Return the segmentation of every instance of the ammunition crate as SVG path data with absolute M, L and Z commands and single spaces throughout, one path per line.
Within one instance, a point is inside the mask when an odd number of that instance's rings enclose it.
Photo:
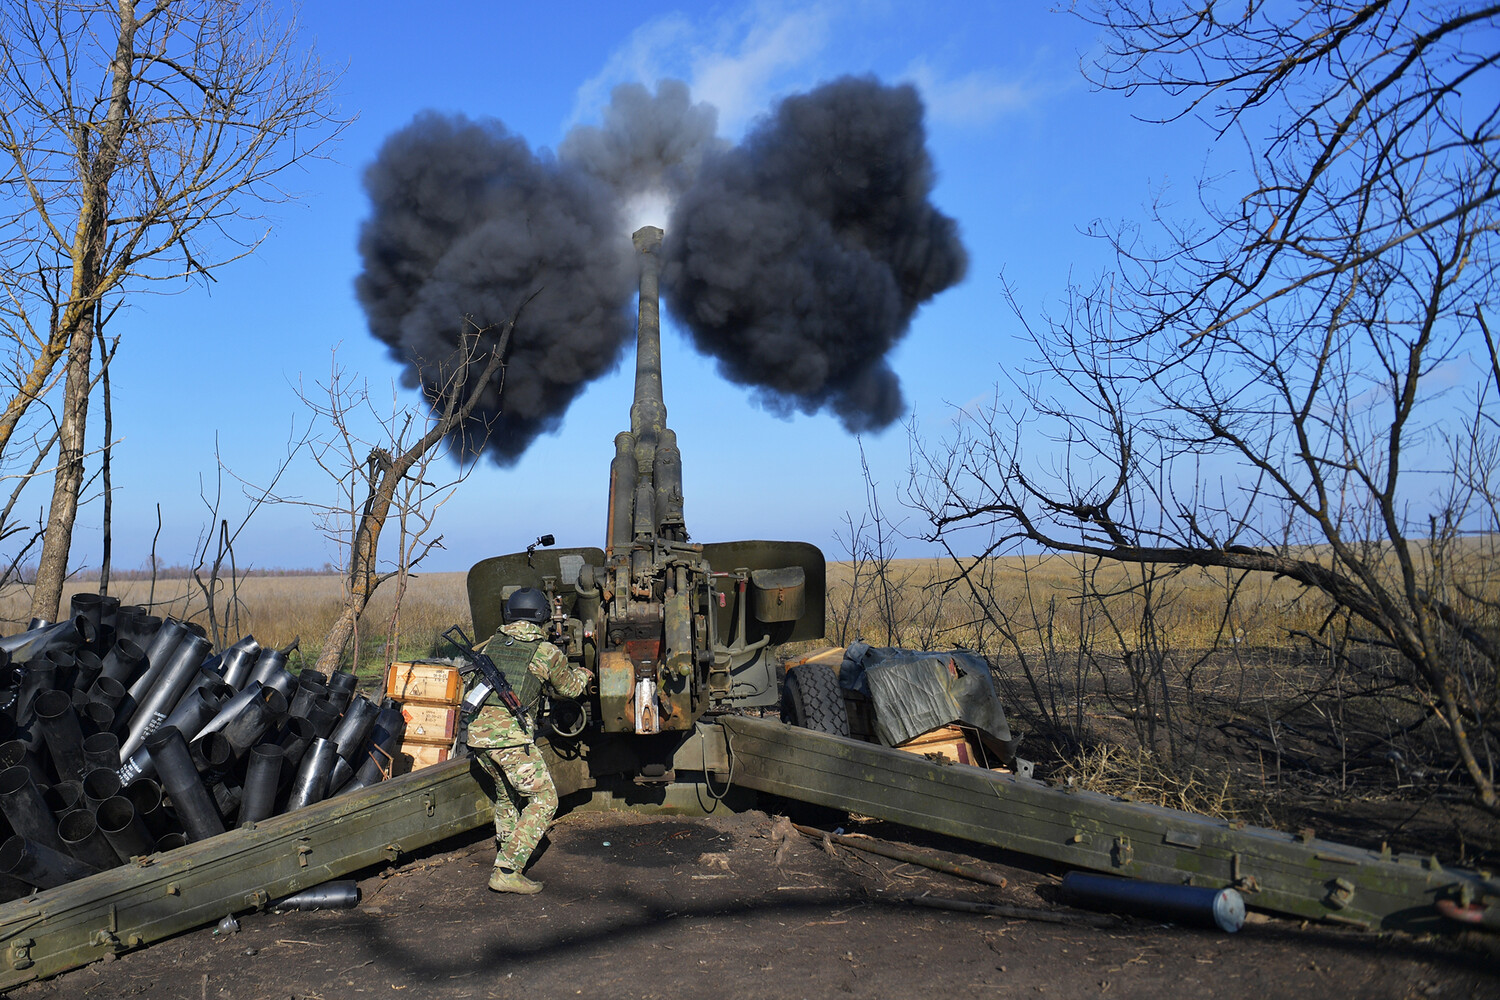
M 457 667 L 445 664 L 416 661 L 412 662 L 393 662 L 389 668 L 386 680 L 386 694 L 404 703 L 421 702 L 430 704 L 457 705 L 462 697 L 463 684 Z
M 954 724 L 930 731 L 901 744 L 897 748 L 931 759 L 937 757 L 954 763 L 967 764 L 975 763 L 967 738 L 960 728 Z
M 451 744 L 457 729 L 459 709 L 453 706 L 424 704 L 417 702 L 408 701 L 402 704 L 402 711 L 406 721 L 406 740 L 427 743 Z
M 394 774 L 402 774 L 447 761 L 451 754 L 451 747 L 447 745 L 439 745 L 408 741 L 403 743 L 395 759 Z
M 982 747 L 977 749 L 973 738 L 958 725 L 951 724 L 933 730 L 900 744 L 896 749 L 913 753 L 931 760 L 939 760 L 988 768 L 1003 773 L 1011 773 L 1009 769 L 999 765 L 998 760 L 987 756 Z

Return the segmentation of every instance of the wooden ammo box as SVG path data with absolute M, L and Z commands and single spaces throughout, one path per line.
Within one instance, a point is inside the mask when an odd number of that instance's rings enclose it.
M 400 703 L 406 722 L 406 733 L 396 761 L 395 773 L 404 773 L 449 760 L 459 720 L 459 708 L 463 694 L 463 682 L 457 667 L 446 663 L 416 661 L 392 663 L 386 675 L 386 693 Z
M 433 704 L 458 705 L 461 701 L 463 684 L 457 667 L 449 664 L 420 661 L 392 663 L 387 674 L 386 687 L 387 695 L 403 703 L 414 702 Z
M 917 754 L 931 760 L 944 760 L 954 763 L 974 765 L 1010 774 L 1010 769 L 1000 765 L 998 758 L 986 750 L 983 740 L 975 733 L 966 732 L 962 726 L 951 724 L 930 731 L 898 745 L 897 749 Z

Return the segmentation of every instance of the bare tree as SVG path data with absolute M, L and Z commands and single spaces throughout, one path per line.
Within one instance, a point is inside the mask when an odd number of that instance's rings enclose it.
M 248 206 L 285 197 L 273 180 L 288 166 L 316 155 L 345 123 L 330 115 L 332 79 L 299 42 L 296 23 L 282 23 L 269 0 L 129 0 L 78 2 L 10 0 L 0 5 L 0 168 L 7 183 L 0 187 L 0 316 L 10 348 L 7 370 L 11 393 L 0 410 L 0 458 L 6 458 L 29 410 L 64 373 L 58 409 L 58 458 L 33 603 L 33 615 L 55 618 L 81 486 L 95 319 L 103 302 L 117 298 L 144 280 L 207 278 L 211 270 L 250 251 L 265 234 Z
M 316 505 L 325 534 L 339 546 L 345 585 L 344 606 L 323 641 L 315 668 L 326 673 L 337 670 L 352 641 L 356 646 L 363 616 L 378 587 L 394 576 L 403 592 L 407 575 L 442 539 L 429 534 L 436 512 L 468 474 L 466 460 L 477 454 L 484 442 L 464 439 L 471 415 L 481 400 L 503 389 L 503 360 L 521 309 L 497 330 L 470 327 L 452 357 L 423 367 L 423 389 L 429 409 L 422 414 L 394 399 L 388 412 L 377 412 L 363 383 L 351 385 L 336 363 L 329 381 L 316 396 L 306 390 L 300 394 L 328 433 L 314 436 L 309 445 L 315 460 L 338 484 L 340 502 Z M 440 483 L 428 480 L 437 459 L 451 450 L 460 462 L 457 474 Z M 380 561 L 381 535 L 394 515 L 399 535 L 396 558 Z M 355 425 L 359 416 L 373 419 L 374 432 L 370 435 Z M 392 616 L 389 658 L 399 620 Z
M 1017 403 L 989 406 L 944 446 L 928 449 L 919 495 L 938 538 L 980 531 L 978 548 L 996 552 L 1017 541 L 1133 563 L 1203 566 L 1284 576 L 1317 592 L 1356 628 L 1352 646 L 1401 665 L 1411 705 L 1445 731 L 1454 759 L 1485 807 L 1499 809 L 1495 784 L 1500 742 L 1500 623 L 1494 574 L 1500 490 L 1500 367 L 1486 320 L 1494 307 L 1500 138 L 1499 5 L 1310 1 L 1288 4 L 1138 3 L 1101 3 L 1094 14 L 1110 43 L 1095 82 L 1124 92 L 1157 91 L 1172 105 L 1166 117 L 1211 116 L 1217 134 L 1242 138 L 1246 169 L 1203 184 L 1200 221 L 1155 216 L 1155 227 L 1102 231 L 1117 251 L 1118 272 L 1073 293 L 1060 316 L 1031 323 L 1011 298 L 1036 349 L 1036 365 L 1018 378 Z M 1050 433 L 1049 456 L 1033 460 L 1032 444 Z M 1215 198 L 1238 175 L 1244 184 Z

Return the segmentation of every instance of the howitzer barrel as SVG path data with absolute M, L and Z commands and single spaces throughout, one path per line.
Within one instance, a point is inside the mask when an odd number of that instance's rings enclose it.
M 636 441 L 638 462 L 643 448 L 650 449 L 643 467 L 648 473 L 654 460 L 654 448 L 666 423 L 666 411 L 662 386 L 659 299 L 660 258 L 658 254 L 663 234 L 662 230 L 646 225 L 633 234 L 633 241 L 640 258 L 640 284 L 638 310 L 638 340 L 634 397 L 631 409 L 631 432 Z
M 635 389 L 630 412 L 631 429 L 616 437 L 616 457 L 611 464 L 610 500 L 606 541 L 610 556 L 623 556 L 635 541 L 660 537 L 672 540 L 683 540 L 681 457 L 674 432 L 666 427 L 667 414 L 663 395 L 659 294 L 661 229 L 647 225 L 632 235 L 640 265 Z

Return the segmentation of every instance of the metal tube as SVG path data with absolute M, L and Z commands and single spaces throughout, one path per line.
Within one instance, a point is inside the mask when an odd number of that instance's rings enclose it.
M 349 784 L 354 775 L 354 770 L 346 759 L 340 756 L 335 762 L 330 773 L 325 798 L 330 798 L 336 795 Z
M 334 763 L 338 759 L 337 746 L 330 740 L 318 738 L 313 743 L 304 757 L 293 781 L 290 797 L 285 811 L 290 812 L 319 801 L 326 797 L 328 778 Z
M 49 661 L 41 660 L 22 668 L 15 709 L 15 720 L 23 726 L 29 725 L 33 718 L 35 700 L 43 693 L 53 688 L 56 666 Z
M 242 827 L 273 815 L 283 766 L 284 754 L 282 747 L 275 744 L 260 744 L 250 749 L 237 825 Z
M 187 834 L 177 831 L 173 831 L 157 837 L 157 846 L 158 852 L 164 852 L 185 846 L 190 842 Z
M 101 673 L 103 668 L 103 663 L 98 654 L 88 650 L 80 650 L 75 656 L 75 662 L 76 670 L 71 688 L 74 691 L 86 691 L 94 682 Z
M 192 741 L 189 745 L 189 752 L 195 768 L 205 785 L 211 785 L 222 780 L 233 767 L 234 757 L 232 745 L 222 732 L 207 734 Z
M 121 862 L 128 862 L 134 857 L 148 855 L 156 851 L 156 841 L 145 824 L 137 814 L 133 803 L 127 796 L 119 795 L 101 802 L 96 811 L 96 820 L 99 828 Z
M 220 814 L 226 817 L 237 816 L 241 808 L 243 789 L 240 783 L 232 773 L 223 780 L 215 784 L 210 790 Z
M 286 669 L 272 671 L 261 679 L 262 686 L 271 690 L 276 690 L 289 700 L 294 696 L 297 686 L 297 678 Z
M 28 768 L 23 765 L 15 765 L 0 772 L 0 810 L 15 833 L 59 852 L 66 852 L 56 833 L 57 818 L 47 805 Z
M 71 779 L 57 782 L 42 791 L 43 799 L 54 817 L 61 817 L 71 810 L 84 806 L 84 798 L 81 780 Z
M 82 616 L 88 619 L 96 629 L 102 624 L 104 599 L 101 594 L 90 592 L 80 592 L 70 596 L 70 617 L 75 618 Z
M 118 707 L 127 695 L 126 689 L 120 680 L 100 674 L 88 691 L 88 695 L 91 702 L 103 705 L 111 709 L 112 713 L 116 711 Z
M 69 694 L 59 690 L 50 690 L 39 696 L 35 703 L 36 719 L 56 770 L 61 778 L 82 780 L 84 771 L 83 734 Z
M 330 702 L 318 702 L 313 705 L 308 716 L 308 720 L 313 727 L 315 736 L 325 738 L 331 736 L 339 721 L 339 713 Z
M 260 644 L 250 635 L 246 635 L 223 652 L 221 663 L 223 682 L 238 690 L 244 687 L 261 651 Z
M 216 677 L 205 685 L 189 691 L 163 724 L 173 726 L 183 733 L 197 733 L 221 710 L 224 704 L 235 692 Z
M 341 880 L 327 883 L 284 898 L 271 904 L 269 908 L 273 911 L 300 910 L 341 909 L 354 908 L 360 901 L 361 895 L 358 883 L 352 880 Z
M 91 807 L 96 807 L 100 802 L 120 794 L 122 786 L 118 773 L 114 770 L 106 768 L 96 768 L 89 771 L 83 780 L 83 793 L 85 802 Z
M 110 678 L 122 685 L 122 699 L 124 695 L 123 686 L 133 682 L 147 665 L 146 651 L 132 639 L 117 637 L 116 642 L 103 659 L 101 672 L 99 678 Z
M 83 745 L 84 755 L 87 769 L 100 768 L 119 769 L 120 765 L 118 737 L 114 733 L 102 732 L 85 738 Z
M 295 768 L 303 757 L 307 748 L 317 736 L 312 722 L 307 719 L 290 715 L 277 735 L 276 744 L 283 749 L 283 757 L 288 767 Z
M 11 663 L 25 663 L 41 656 L 53 649 L 73 650 L 92 641 L 96 632 L 87 619 L 81 616 L 56 623 L 47 623 L 17 634 L 0 638 L 0 650 L 9 654 Z
M 63 849 L 19 835 L 8 838 L 0 847 L 0 873 L 40 889 L 52 888 L 96 873 L 96 868 L 69 855 Z
M 261 650 L 254 666 L 250 672 L 248 680 L 265 683 L 265 680 L 277 671 L 284 668 L 288 658 L 286 654 L 277 649 L 268 647 Z
M 153 837 L 158 840 L 172 828 L 163 806 L 162 789 L 158 782 L 150 779 L 139 778 L 126 784 L 122 794 L 131 801 L 137 814 Z
M 137 705 L 160 676 L 176 647 L 189 633 L 184 622 L 168 618 L 161 625 L 145 648 L 147 664 L 145 669 L 128 688 L 128 696 Z
M 306 718 L 312 705 L 318 701 L 325 700 L 329 692 L 328 687 L 323 683 L 308 677 L 309 671 L 304 671 L 301 677 L 297 688 L 289 703 L 289 713 L 293 716 L 300 716 Z
M 1076 872 L 1066 874 L 1061 886 L 1061 894 L 1066 901 L 1083 908 L 1107 910 L 1195 926 L 1214 927 L 1233 933 L 1243 926 L 1245 918 L 1244 900 L 1237 890 L 1169 884 Z
M 154 763 L 163 789 L 171 799 L 179 819 L 183 824 L 191 841 L 198 841 L 225 832 L 224 823 L 193 765 L 187 744 L 181 732 L 171 727 L 163 727 L 147 737 L 144 744 Z
M 91 736 L 102 733 L 112 733 L 115 714 L 113 709 L 103 704 L 85 700 L 80 708 L 77 703 L 75 694 L 75 710 L 78 714 L 85 741 Z
M 51 663 L 54 671 L 52 685 L 54 689 L 70 692 L 76 675 L 76 657 L 74 653 L 66 650 L 58 649 L 51 649 L 33 662 L 45 660 Z
M 286 700 L 278 690 L 264 690 L 263 696 L 252 700 L 247 707 L 226 724 L 221 731 L 231 744 L 236 758 L 241 758 L 255 745 L 266 732 L 286 716 Z
M 355 674 L 345 671 L 335 671 L 328 679 L 327 683 L 329 703 L 341 714 L 347 707 L 358 688 L 358 678 Z
M 254 701 L 262 696 L 263 689 L 260 682 L 251 680 L 239 692 L 224 703 L 219 712 L 200 729 L 194 736 L 201 736 L 209 732 L 219 731 Z
M 80 808 L 67 813 L 59 822 L 58 834 L 71 856 L 101 871 L 116 867 L 119 862 L 113 849 L 98 828 L 94 814 L 90 810 Z
M 398 751 L 405 732 L 405 719 L 399 707 L 382 707 L 376 718 L 371 737 L 365 745 L 354 779 L 345 791 L 374 784 L 390 776 L 395 755 Z
M 16 766 L 24 766 L 32 776 L 34 784 L 43 784 L 48 780 L 45 766 L 32 750 L 26 740 L 12 739 L 0 745 L 0 771 Z
M 197 673 L 211 646 L 207 639 L 188 633 L 178 642 L 154 684 L 142 694 L 137 695 L 133 687 L 130 693 L 135 697 L 139 707 L 130 719 L 128 736 L 122 740 L 121 755 L 127 756 L 143 743 L 148 735 L 163 725 L 180 698 Z
M 353 760 L 368 737 L 379 711 L 378 707 L 362 696 L 357 696 L 350 704 L 342 720 L 330 738 L 338 747 L 338 754 L 347 761 Z

